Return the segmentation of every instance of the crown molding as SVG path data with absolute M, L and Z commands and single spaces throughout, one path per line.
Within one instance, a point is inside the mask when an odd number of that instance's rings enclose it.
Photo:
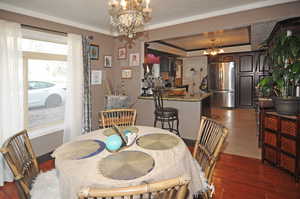
M 223 15 L 235 13 L 243 11 L 251 10 L 253 9 L 265 7 L 272 6 L 280 4 L 289 3 L 299 1 L 297 0 L 265 0 L 267 1 L 263 1 L 235 7 L 230 8 L 216 11 L 210 12 L 204 14 L 189 16 L 191 17 L 186 17 L 179 19 L 173 20 L 166 22 L 149 25 L 145 26 L 144 30 L 151 30 L 181 24 L 204 19 Z
M 96 32 L 111 36 L 114 35 L 116 35 L 108 30 L 102 29 L 98 27 L 94 26 L 92 26 L 76 22 L 71 20 L 67 20 L 59 17 L 55 17 L 50 15 L 48 15 L 38 12 L 22 8 L 14 6 L 4 3 L 0 2 L 0 9 L 25 15 L 46 20 L 53 22 L 71 26 L 82 29 Z
M 149 25 L 146 25 L 143 30 L 144 31 L 156 29 L 180 24 L 199 20 L 233 13 L 259 8 L 271 6 L 298 1 L 299 0 L 266 0 L 264 1 L 258 2 L 226 9 L 210 12 L 204 14 L 196 15 L 190 17 L 186 17 L 179 19 L 173 20 L 166 22 Z M 42 19 L 54 22 L 71 26 L 78 28 L 96 32 L 115 37 L 120 36 L 120 34 L 113 32 L 109 30 L 100 28 L 95 26 L 88 25 L 76 22 L 71 20 L 67 20 L 59 17 L 56 17 L 38 12 L 22 8 L 10 5 L 10 4 L 0 2 L 0 9 L 9 11 L 25 15 Z

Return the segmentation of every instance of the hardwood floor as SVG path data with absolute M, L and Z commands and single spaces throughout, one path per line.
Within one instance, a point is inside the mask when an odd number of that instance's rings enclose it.
M 256 159 L 227 154 L 222 154 L 218 162 L 215 170 L 214 181 L 216 192 L 213 199 L 300 199 L 300 185 L 295 183 L 294 178 L 283 172 L 264 164 L 262 164 L 260 160 Z M 0 187 L 0 199 L 18 199 L 17 191 L 14 183 L 6 183 L 5 187 Z M 50 160 L 40 165 L 40 168 L 44 171 L 54 168 L 54 161 Z
M 226 154 L 222 154 L 217 164 L 214 175 L 214 182 L 216 190 L 215 199 L 300 199 L 300 188 L 299 184 L 295 183 L 294 178 L 287 174 L 266 164 L 262 164 L 261 160 Z

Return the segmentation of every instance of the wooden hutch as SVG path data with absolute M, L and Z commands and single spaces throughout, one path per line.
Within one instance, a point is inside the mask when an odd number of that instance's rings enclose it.
M 260 139 L 259 141 L 262 147 L 262 161 L 267 162 L 274 166 L 279 168 L 289 173 L 295 177 L 296 181 L 299 181 L 300 173 L 300 115 L 289 116 L 285 115 L 281 115 L 272 111 L 269 106 L 267 110 L 262 106 L 259 117 L 261 124 L 259 125 L 260 129 Z M 288 30 L 292 31 L 292 34 L 300 35 L 300 17 L 296 17 L 278 22 L 275 26 L 267 41 L 269 45 L 272 45 L 277 35 Z M 300 108 L 299 106 L 294 108 Z
M 262 141 L 262 161 L 265 162 L 265 161 L 295 176 L 296 181 L 299 181 L 300 173 L 300 115 L 293 116 L 281 115 L 275 112 L 263 112 L 263 118 Z

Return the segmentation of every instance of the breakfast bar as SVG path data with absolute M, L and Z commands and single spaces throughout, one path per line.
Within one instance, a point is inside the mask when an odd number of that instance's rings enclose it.
M 188 94 L 181 96 L 163 96 L 164 103 L 164 107 L 173 107 L 178 109 L 179 113 L 179 131 L 182 138 L 189 140 L 195 140 L 199 127 L 201 116 L 210 116 L 210 99 L 211 93 L 199 93 L 192 96 Z M 138 117 L 136 122 L 140 125 L 144 125 L 153 126 L 154 120 L 154 104 L 152 96 L 139 96 L 134 108 L 136 108 Z M 157 124 L 160 125 L 160 123 Z

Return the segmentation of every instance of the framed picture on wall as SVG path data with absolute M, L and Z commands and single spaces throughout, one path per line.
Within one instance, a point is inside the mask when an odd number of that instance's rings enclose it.
M 118 59 L 126 59 L 127 57 L 127 51 L 126 47 L 120 47 L 122 48 L 118 48 Z
M 124 79 L 131 79 L 132 77 L 132 69 L 124 68 L 126 69 L 122 69 L 121 72 L 121 78 Z
M 99 58 L 99 46 L 97 45 L 92 45 L 94 44 L 90 45 L 90 58 L 93 60 L 98 60 Z
M 112 66 L 112 56 L 108 55 L 106 56 L 104 56 L 104 67 L 107 68 L 111 68 Z
M 140 62 L 139 64 L 140 61 L 140 58 L 139 53 L 131 53 L 129 56 L 129 65 L 132 66 L 139 66 Z

